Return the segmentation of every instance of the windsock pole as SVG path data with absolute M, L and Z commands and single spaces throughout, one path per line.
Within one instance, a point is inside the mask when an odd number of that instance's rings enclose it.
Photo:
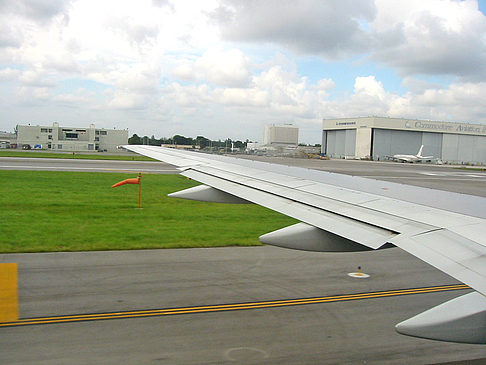
M 139 194 L 138 207 L 140 210 L 141 206 L 141 179 L 142 175 L 139 171 L 138 177 L 139 181 Z

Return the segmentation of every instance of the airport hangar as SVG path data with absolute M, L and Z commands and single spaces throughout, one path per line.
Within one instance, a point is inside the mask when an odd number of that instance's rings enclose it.
M 482 124 L 461 123 L 381 117 L 358 117 L 354 118 L 323 119 L 322 143 L 321 152 L 332 158 L 353 158 L 379 160 L 383 160 L 396 154 L 417 154 L 421 146 L 424 145 L 422 156 L 430 156 L 445 163 L 482 165 L 486 164 L 486 125 Z

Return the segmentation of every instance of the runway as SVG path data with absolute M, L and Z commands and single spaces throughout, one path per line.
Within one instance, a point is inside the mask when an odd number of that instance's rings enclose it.
M 167 316 L 155 316 L 0 328 L 0 362 L 9 364 L 122 363 L 214 364 L 219 363 L 258 364 L 294 363 L 298 364 L 373 363 L 379 364 L 434 363 L 484 357 L 484 346 L 450 344 L 410 338 L 394 333 L 394 324 L 428 308 L 466 292 L 458 290 L 396 296 L 386 296 L 356 300 L 326 302 L 226 311 L 210 311 Z M 239 303 L 271 302 L 307 298 L 360 295 L 401 289 L 459 284 L 444 274 L 398 249 L 353 254 L 327 254 L 293 251 L 266 246 L 265 247 L 32 254 L 0 255 L 0 262 L 14 261 L 19 263 L 20 318 L 31 318 L 147 311 L 163 308 L 202 307 Z M 348 276 L 358 265 L 371 276 L 367 279 L 355 279 Z
M 11 326 L 0 327 L 0 363 L 17 364 L 76 364 L 93 363 L 116 364 L 287 364 L 434 364 L 485 358 L 485 346 L 444 343 L 401 336 L 394 331 L 395 324 L 440 303 L 468 292 L 459 282 L 397 248 L 372 252 L 332 254 L 304 252 L 265 246 L 260 247 L 30 254 L 0 254 L 0 262 L 17 262 L 19 266 L 20 321 Z M 421 182 L 485 193 L 484 173 L 437 167 L 415 166 L 395 164 L 385 164 L 349 161 L 304 161 L 311 163 L 332 162 L 326 167 L 361 175 L 382 174 L 388 178 L 413 177 Z M 359 265 L 370 277 L 365 280 L 348 277 Z M 154 170 L 171 169 L 169 165 L 155 163 Z M 104 161 L 98 168 L 113 168 L 112 161 Z M 139 164 L 130 162 L 115 167 L 132 168 Z M 438 171 L 443 175 L 422 175 Z
M 11 157 L 0 157 L 0 170 L 20 170 L 43 171 L 66 171 L 89 172 L 124 172 L 131 173 L 135 172 L 154 173 L 163 173 L 174 174 L 180 172 L 175 167 L 161 162 L 141 161 L 94 160 L 45 158 L 33 158 Z

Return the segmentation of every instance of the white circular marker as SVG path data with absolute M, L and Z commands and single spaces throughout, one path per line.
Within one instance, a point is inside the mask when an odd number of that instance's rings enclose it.
M 348 276 L 356 278 L 369 278 L 370 276 L 370 275 L 360 272 L 356 272 L 352 273 L 348 273 Z

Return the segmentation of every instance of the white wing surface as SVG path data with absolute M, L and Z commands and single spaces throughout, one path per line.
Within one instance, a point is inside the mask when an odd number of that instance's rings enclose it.
M 397 330 L 404 334 L 447 341 L 475 343 L 486 343 L 486 198 L 479 197 L 326 172 L 186 151 L 181 151 L 160 147 L 127 145 L 122 148 L 177 166 L 183 175 L 200 182 L 206 186 L 170 194 L 182 198 L 206 201 L 237 202 L 249 202 L 261 205 L 296 219 L 302 223 L 263 235 L 260 240 L 264 243 L 290 248 L 317 251 L 357 251 L 365 249 L 378 249 L 393 245 L 397 246 L 473 288 L 478 294 L 457 304 L 436 307 L 398 325 Z M 454 317 L 446 313 L 451 311 L 453 305 Z M 482 320 L 478 330 L 478 317 Z

